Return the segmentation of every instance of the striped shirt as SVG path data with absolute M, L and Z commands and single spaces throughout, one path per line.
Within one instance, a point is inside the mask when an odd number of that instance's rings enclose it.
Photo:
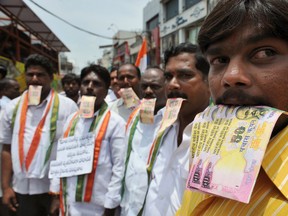
M 203 215 L 207 216 L 230 215 L 273 215 L 288 216 L 288 126 L 271 140 L 267 148 L 259 175 L 256 182 L 249 204 L 239 202 L 194 191 L 186 190 L 184 194 L 181 207 L 176 214 L 178 216 L 198 216 Z

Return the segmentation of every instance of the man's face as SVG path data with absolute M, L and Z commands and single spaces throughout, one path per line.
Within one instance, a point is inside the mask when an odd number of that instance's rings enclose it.
M 115 94 L 118 93 L 118 92 L 120 89 L 118 82 L 117 75 L 117 71 L 115 71 L 117 70 L 113 71 L 110 73 L 111 83 L 111 88 Z
M 81 84 L 81 95 L 91 96 L 95 96 L 97 98 L 96 101 L 95 105 L 98 106 L 100 106 L 103 102 L 107 94 L 108 89 L 107 88 L 104 81 L 96 74 L 93 72 L 91 72 L 88 74 L 82 79 Z
M 182 53 L 174 57 L 171 57 L 166 65 L 165 69 L 165 73 L 167 93 L 167 98 L 183 98 L 188 100 L 184 101 L 182 107 L 180 111 L 184 114 L 191 115 L 195 115 L 204 110 L 208 106 L 210 94 L 207 82 L 203 77 L 202 73 L 195 66 L 196 61 L 194 54 L 186 53 Z
M 45 95 L 48 94 L 51 88 L 51 86 L 50 86 L 53 80 L 53 77 L 49 75 L 45 68 L 44 68 L 41 66 L 36 65 L 32 65 L 28 67 L 25 73 L 26 81 L 28 87 L 31 85 L 37 85 L 42 86 L 42 91 L 41 95 Z
M 131 65 L 127 64 L 120 67 L 118 73 L 118 83 L 120 88 L 127 88 L 132 87 L 132 88 L 139 98 L 140 95 L 141 97 L 140 88 L 140 79 L 138 78 L 136 68 Z
M 5 89 L 4 94 L 6 96 L 11 99 L 13 99 L 19 96 L 20 94 L 20 86 L 17 81 L 11 80 L 9 85 L 9 88 Z
M 67 97 L 73 97 L 77 95 L 78 95 L 78 93 L 80 89 L 80 87 L 77 81 L 73 80 L 68 80 L 70 81 L 66 81 L 64 84 L 63 89 L 64 90 Z
M 165 78 L 163 73 L 161 70 L 157 69 L 147 69 L 141 78 L 141 82 L 140 84 L 142 92 L 142 96 L 147 99 L 156 98 L 156 106 L 155 104 L 156 110 L 158 110 L 166 105 L 166 101 L 165 82 Z
M 207 57 L 210 64 L 209 81 L 212 96 L 216 104 L 237 105 L 264 105 L 277 108 L 283 110 L 288 111 L 288 96 L 287 92 L 288 80 L 288 43 L 281 39 L 266 37 L 262 35 L 256 30 L 248 26 L 244 26 L 237 31 L 228 38 L 213 44 L 206 50 Z

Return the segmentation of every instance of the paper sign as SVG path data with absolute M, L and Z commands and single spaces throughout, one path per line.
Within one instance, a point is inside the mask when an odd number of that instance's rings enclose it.
M 197 115 L 193 122 L 191 141 L 192 163 L 187 184 L 188 189 L 198 190 L 246 203 L 248 204 L 259 172 L 264 155 L 267 146 L 276 121 L 283 112 L 269 107 L 238 107 L 214 106 L 208 108 L 203 112 Z
M 34 85 L 29 85 L 28 96 L 28 104 L 31 105 L 38 105 L 40 102 L 41 96 L 42 86 Z
M 159 131 L 159 133 L 163 132 L 164 130 L 170 126 L 177 120 L 178 116 L 178 114 L 182 105 L 182 103 L 184 99 L 180 98 L 171 98 L 167 100 L 166 104 L 166 108 L 162 121 Z
M 139 103 L 140 101 L 138 97 L 135 92 L 134 92 L 132 88 L 121 88 L 119 91 L 119 93 L 124 102 L 124 103 L 127 108 L 136 107 Z
M 155 108 L 156 98 L 152 98 L 154 99 L 142 99 L 141 103 L 140 112 L 140 121 L 145 124 L 153 124 L 154 122 L 154 112 Z
M 89 118 L 93 117 L 94 113 L 94 106 L 96 98 L 97 97 L 91 96 L 87 96 L 83 95 L 81 98 L 80 110 L 79 111 L 81 117 L 84 118 Z
M 75 176 L 89 173 L 92 171 L 92 167 L 94 154 L 94 148 L 95 134 L 91 132 L 82 137 L 77 137 L 73 136 L 61 139 L 59 139 L 57 149 L 57 160 L 50 162 L 49 178 L 57 178 Z

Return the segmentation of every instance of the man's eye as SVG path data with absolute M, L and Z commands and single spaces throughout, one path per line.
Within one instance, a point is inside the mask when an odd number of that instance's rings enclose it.
M 178 77 L 180 79 L 189 79 L 193 77 L 193 75 L 191 74 L 181 73 L 183 74 L 179 74 Z
M 172 74 L 168 73 L 165 73 L 164 76 L 167 81 L 169 81 L 173 78 Z
M 270 49 L 261 49 L 263 50 L 256 51 L 256 52 L 253 56 L 254 59 L 261 59 L 271 57 L 275 55 L 276 53 L 274 50 Z
M 213 58 L 210 62 L 211 65 L 216 65 L 225 64 L 229 63 L 229 58 L 225 57 L 215 57 L 217 58 Z

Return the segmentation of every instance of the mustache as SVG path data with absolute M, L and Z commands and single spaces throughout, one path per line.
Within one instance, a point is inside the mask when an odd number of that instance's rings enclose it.
M 220 97 L 215 100 L 216 104 L 226 104 L 226 100 L 227 101 L 232 98 L 238 101 L 240 103 L 237 105 L 262 105 L 271 106 L 264 98 L 257 96 L 253 96 L 249 94 L 248 94 L 242 90 L 236 89 L 230 89 L 225 92 Z
M 168 93 L 167 97 L 170 98 L 179 98 L 188 99 L 188 97 L 185 93 L 179 92 L 171 92 L 169 93 Z

